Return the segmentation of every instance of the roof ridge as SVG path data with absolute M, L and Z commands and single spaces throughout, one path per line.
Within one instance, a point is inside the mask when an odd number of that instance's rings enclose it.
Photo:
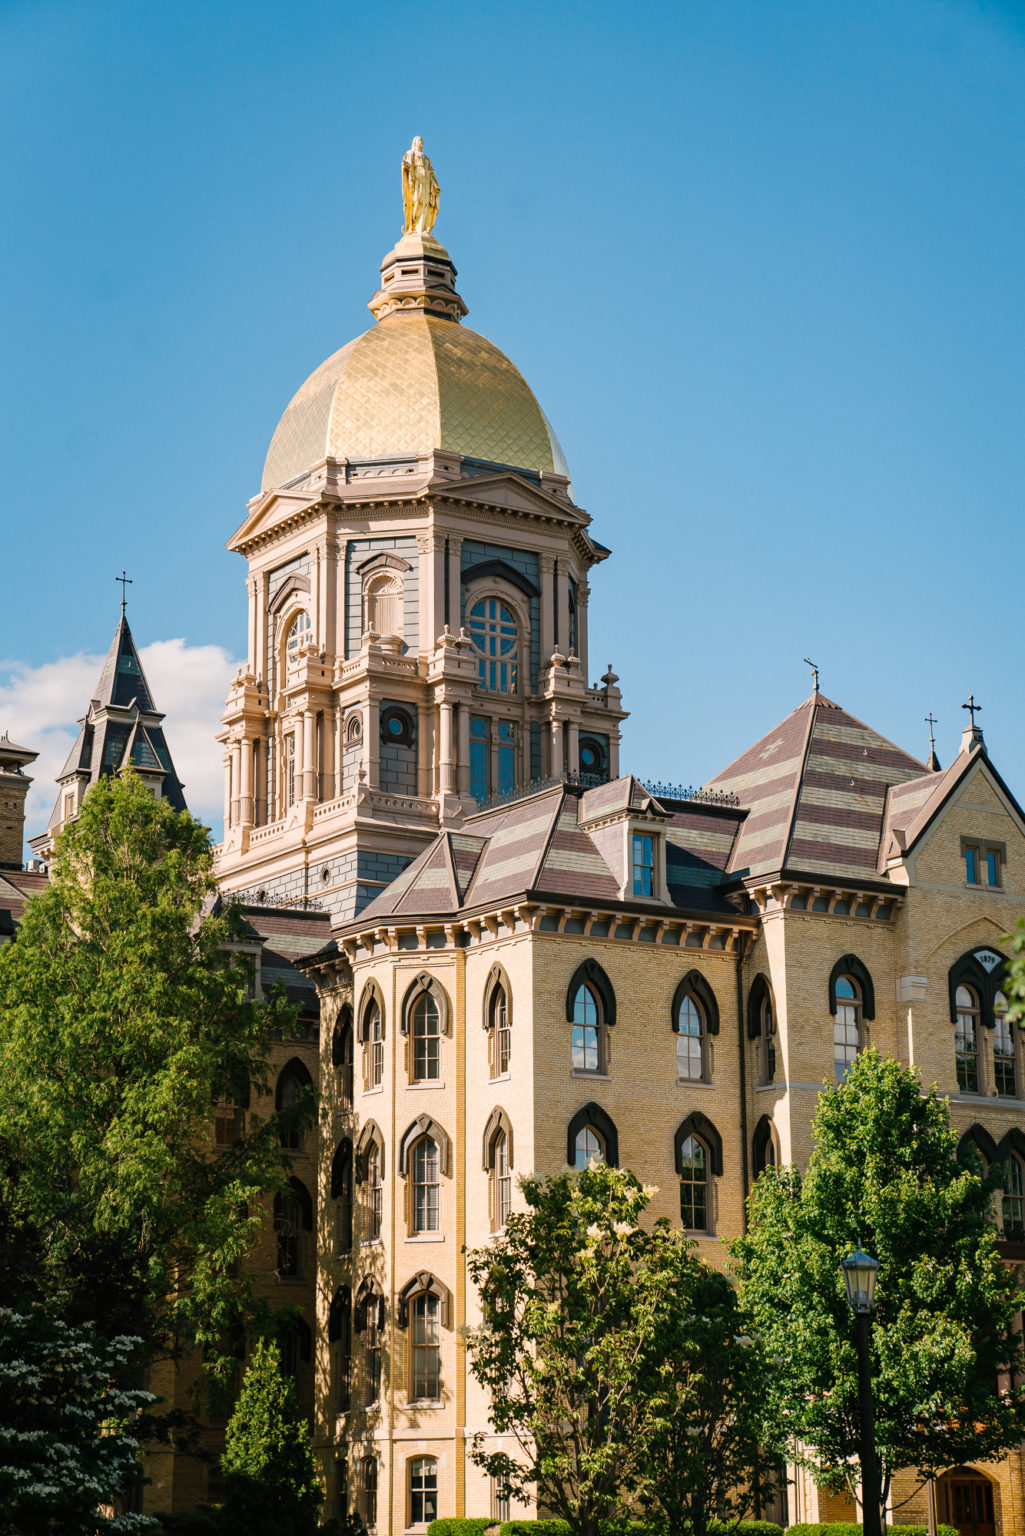
M 808 713 L 808 721 L 800 766 L 794 778 L 791 798 L 787 816 L 787 825 L 786 840 L 780 865 L 781 870 L 786 869 L 795 833 L 798 806 L 808 762 L 817 713 L 816 700 L 822 696 L 816 692 L 811 697 L 812 706 Z M 827 700 L 831 709 L 840 707 Z

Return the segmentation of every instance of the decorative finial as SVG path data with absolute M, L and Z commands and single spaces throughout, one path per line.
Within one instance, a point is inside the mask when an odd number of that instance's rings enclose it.
M 812 673 L 813 687 L 813 693 L 817 694 L 819 691 L 819 669 L 817 665 L 807 657 L 802 659 L 810 668 Z
M 970 713 L 971 730 L 975 730 L 975 713 L 982 712 L 982 707 L 975 702 L 973 693 L 970 693 L 968 702 L 961 705 L 961 707 Z
M 935 739 L 934 730 L 935 724 L 939 722 L 931 713 L 927 716 L 923 718 L 929 727 L 930 751 L 927 765 L 931 771 L 936 772 L 940 771 L 940 765 L 935 749 Z
M 402 179 L 404 222 L 404 233 L 430 234 L 438 214 L 440 195 L 440 188 L 430 160 L 423 151 L 423 139 L 418 136 L 413 139 L 411 149 L 405 153 L 402 163 Z
M 124 567 L 121 574 L 114 582 L 122 584 L 121 614 L 123 619 L 125 617 L 126 605 L 126 586 L 133 583 L 132 578 L 127 578 Z

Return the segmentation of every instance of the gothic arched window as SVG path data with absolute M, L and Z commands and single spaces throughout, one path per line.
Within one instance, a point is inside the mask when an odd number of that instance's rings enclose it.
M 436 1080 L 440 1077 L 440 1052 L 441 1022 L 438 1006 L 433 996 L 428 992 L 420 992 L 410 1011 L 410 1030 L 412 1041 L 411 1080 L 415 1083 Z
M 1017 1096 L 1016 1046 L 1016 1028 L 1007 1019 L 1007 1000 L 1002 992 L 997 992 L 994 999 L 994 1027 L 993 1036 L 994 1086 L 998 1096 L 1013 1098 Z
M 835 1079 L 838 1084 L 843 1083 L 861 1048 L 862 995 L 857 982 L 847 974 L 836 979 L 835 988 L 836 1011 L 834 1017 L 834 1057 Z
M 1020 1241 L 1025 1237 L 1025 1172 L 1021 1159 L 1013 1153 L 1007 1161 L 1002 1207 L 1002 1223 L 1004 1238 Z
M 709 1229 L 709 1162 L 708 1151 L 703 1142 L 695 1136 L 688 1136 L 682 1141 L 679 1152 L 681 1217 L 685 1229 L 707 1233 Z
M 487 1000 L 487 1020 L 490 1074 L 493 1080 L 509 1073 L 511 1052 L 510 1013 L 506 989 L 501 981 L 495 981 Z
M 576 1134 L 574 1146 L 574 1167 L 579 1170 L 588 1167 L 595 1161 L 604 1160 L 606 1151 L 604 1138 L 591 1124 L 582 1127 Z
M 963 1092 L 975 1093 L 979 1091 L 979 1056 L 978 1045 L 981 1010 L 979 996 L 974 988 L 961 984 L 956 988 L 955 1057 L 958 1088 Z
M 581 983 L 577 989 L 573 1001 L 571 1041 L 571 1057 L 573 1071 L 601 1073 L 603 1069 L 603 1036 L 601 1003 L 594 990 L 587 983 Z
M 440 1230 L 440 1162 L 438 1146 L 431 1136 L 424 1136 L 415 1144 L 410 1161 L 412 1173 L 411 1230 L 413 1234 Z
M 353 1180 L 354 1166 L 352 1142 L 346 1137 L 339 1145 L 332 1161 L 330 1189 L 332 1199 L 337 1202 L 335 1210 L 335 1253 L 346 1254 L 352 1250 L 353 1223 Z
M 679 1002 L 676 1020 L 677 1050 L 677 1072 L 680 1080 L 707 1081 L 707 1028 L 702 1008 L 694 993 L 688 990 Z
M 479 684 L 486 692 L 507 694 L 517 692 L 518 684 L 517 650 L 518 640 L 515 618 L 508 608 L 496 598 L 490 596 L 475 603 L 469 611 L 469 634 L 478 656 Z

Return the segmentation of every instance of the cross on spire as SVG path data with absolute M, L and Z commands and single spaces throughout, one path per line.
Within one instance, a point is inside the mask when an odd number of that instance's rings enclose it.
M 931 713 L 924 719 L 930 729 L 930 745 L 931 749 L 935 750 L 935 737 L 934 730 L 935 724 L 939 722 Z
M 123 617 L 125 616 L 126 606 L 126 586 L 133 583 L 131 578 L 127 578 L 124 567 L 121 575 L 115 579 L 115 583 L 120 583 L 122 587 L 121 612 Z
M 813 687 L 813 692 L 817 694 L 819 691 L 819 667 L 810 659 L 805 656 L 804 661 L 810 668 L 812 673 Z
M 982 707 L 975 702 L 973 693 L 970 693 L 968 702 L 963 704 L 961 708 L 969 711 L 971 724 L 971 728 L 975 729 L 975 713 L 982 711 Z

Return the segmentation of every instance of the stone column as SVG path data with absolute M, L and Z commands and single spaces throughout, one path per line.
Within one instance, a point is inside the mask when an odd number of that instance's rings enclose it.
M 539 571 L 541 592 L 540 601 L 540 620 L 541 632 L 540 636 L 541 668 L 543 672 L 548 668 L 550 657 L 555 647 L 554 634 L 554 616 L 553 585 L 555 561 L 553 557 L 543 554 L 539 558 Z
M 239 821 L 241 825 L 250 826 L 254 824 L 254 807 L 253 792 L 254 770 L 254 744 L 252 738 L 246 736 L 241 743 L 241 771 Z
M 551 721 L 551 772 L 554 777 L 562 774 L 564 770 L 563 753 L 563 736 L 562 721 L 555 717 Z
M 368 786 L 372 789 L 380 789 L 380 712 L 378 699 L 372 697 L 367 702 L 364 709 L 363 747 Z
M 231 825 L 231 800 L 232 796 L 231 785 L 231 760 L 230 751 L 226 746 L 223 759 L 224 767 L 224 828 L 226 836 Z
M 464 703 L 459 706 L 457 731 L 458 751 L 458 762 L 457 769 L 458 791 L 460 795 L 468 796 L 470 792 L 470 706 Z
M 240 775 L 241 743 L 236 740 L 231 742 L 230 751 L 231 795 L 230 800 L 230 819 L 231 825 L 237 825 L 240 818 L 239 796 L 240 792 Z
M 453 634 L 458 634 L 461 623 L 461 554 L 462 538 L 450 535 L 448 540 L 449 548 L 448 560 L 449 608 L 448 624 Z
M 257 579 L 258 586 L 257 607 L 255 630 L 255 651 L 253 667 L 258 678 L 265 686 L 269 686 L 267 647 L 267 617 L 269 577 L 265 571 Z
M 448 702 L 442 702 L 440 708 L 439 792 L 443 795 L 454 791 L 453 774 L 453 705 Z
M 569 772 L 578 773 L 580 768 L 579 753 L 579 726 L 577 722 L 571 721 L 568 727 L 568 760 L 565 766 Z
M 248 600 L 248 665 L 250 670 L 254 672 L 258 671 L 258 642 L 259 612 L 257 579 L 253 576 L 249 576 L 247 580 Z
M 558 617 L 558 641 L 559 649 L 565 654 L 569 654 L 569 574 L 565 562 L 560 562 L 555 600 L 557 605 Z
M 316 716 L 314 711 L 307 708 L 303 714 L 302 798 L 317 800 L 316 748 L 317 742 Z
M 577 587 L 577 653 L 581 662 L 581 673 L 586 684 L 589 675 L 588 660 L 588 600 L 590 593 L 590 589 L 586 581 L 580 581 Z
M 293 805 L 303 797 L 304 730 L 304 716 L 298 713 L 293 717 L 294 723 L 294 745 L 292 757 L 294 782 L 294 794 Z M 283 788 L 286 802 L 288 795 L 287 775 Z

